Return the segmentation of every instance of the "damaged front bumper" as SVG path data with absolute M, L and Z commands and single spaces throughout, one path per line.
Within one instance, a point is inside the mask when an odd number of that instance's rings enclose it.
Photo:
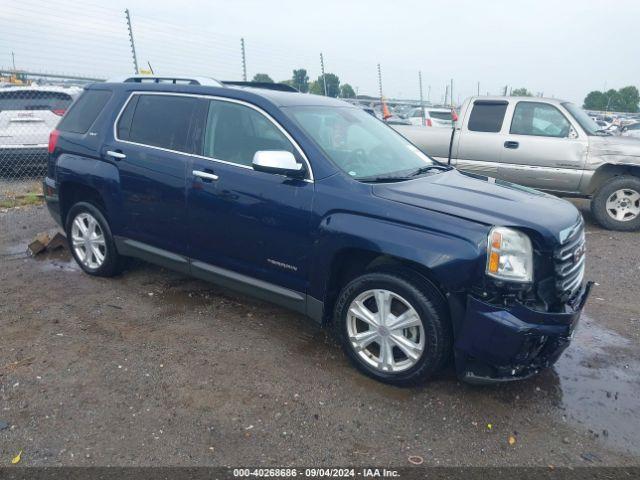
M 461 324 L 456 333 L 455 349 L 456 367 L 459 377 L 469 383 L 481 384 L 511 381 L 526 378 L 555 363 L 569 344 L 591 289 L 592 282 L 588 282 L 572 303 L 565 305 L 564 312 L 556 313 L 536 311 L 517 303 L 508 307 L 492 305 L 471 296 L 467 297 L 465 313 Z

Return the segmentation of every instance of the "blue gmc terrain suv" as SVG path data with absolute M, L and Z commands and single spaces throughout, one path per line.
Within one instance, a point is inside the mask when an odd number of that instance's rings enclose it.
M 570 203 L 546 194 L 489 178 L 465 174 L 429 158 L 399 134 L 360 108 L 326 97 L 198 79 L 131 78 L 88 86 L 51 134 L 44 192 L 51 215 L 65 230 L 73 257 L 89 275 L 112 276 L 120 272 L 127 257 L 136 257 L 289 307 L 333 328 L 351 362 L 365 374 L 384 382 L 403 386 L 423 382 L 453 358 L 459 377 L 475 384 L 525 378 L 554 363 L 568 345 L 592 284 L 584 282 L 585 238 L 582 216 Z

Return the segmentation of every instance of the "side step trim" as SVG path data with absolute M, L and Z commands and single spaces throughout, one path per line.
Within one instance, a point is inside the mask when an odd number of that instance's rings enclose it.
M 251 277 L 229 270 L 196 260 L 191 260 L 191 267 L 202 270 L 214 275 L 223 277 L 233 281 L 242 283 L 264 290 L 269 291 L 278 295 L 298 301 L 304 301 L 304 296 L 298 292 L 288 289 Z

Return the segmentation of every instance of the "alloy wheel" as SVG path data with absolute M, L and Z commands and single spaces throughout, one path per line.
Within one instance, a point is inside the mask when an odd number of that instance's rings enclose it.
M 106 243 L 104 234 L 100 225 L 94 216 L 86 212 L 82 212 L 75 217 L 72 224 L 71 233 L 71 239 L 72 247 L 77 258 L 84 266 L 94 270 L 99 268 L 104 264 L 106 257 Z
M 382 372 L 389 373 L 395 373 L 404 371 L 414 366 L 421 358 L 425 349 L 425 334 L 423 325 L 415 308 L 406 300 L 392 291 L 381 289 L 372 289 L 359 294 L 351 303 L 347 313 L 347 332 L 350 344 L 360 359 L 370 366 Z
M 640 215 L 640 193 L 631 189 L 621 189 L 612 193 L 606 201 L 606 210 L 610 217 L 618 221 L 624 222 L 633 220 Z

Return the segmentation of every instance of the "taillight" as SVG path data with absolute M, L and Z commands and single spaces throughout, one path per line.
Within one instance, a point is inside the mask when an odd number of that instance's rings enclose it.
M 52 111 L 55 115 L 62 116 L 65 114 L 66 110 L 64 109 L 53 109 Z
M 431 118 L 426 118 L 425 121 L 426 126 L 428 127 L 432 127 L 432 122 Z
M 56 147 L 58 140 L 59 136 L 59 132 L 58 130 L 54 130 L 50 133 L 48 147 L 48 152 L 49 154 L 53 153 Z

